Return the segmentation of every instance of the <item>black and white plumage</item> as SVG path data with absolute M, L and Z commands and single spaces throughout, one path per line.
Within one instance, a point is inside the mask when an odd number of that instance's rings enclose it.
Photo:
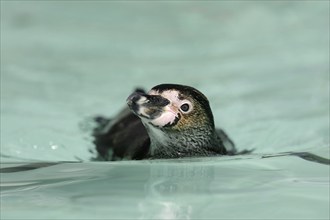
M 98 155 L 98 159 L 111 160 L 127 159 L 168 158 L 196 157 L 203 156 L 226 155 L 232 155 L 237 153 L 233 143 L 228 137 L 223 130 L 215 128 L 213 116 L 208 100 L 202 93 L 194 88 L 188 86 L 173 84 L 163 84 L 153 87 L 147 94 L 142 90 L 137 90 L 127 98 L 128 109 L 127 107 L 114 118 L 110 120 L 100 117 L 96 118 L 98 125 L 93 131 L 94 141 Z

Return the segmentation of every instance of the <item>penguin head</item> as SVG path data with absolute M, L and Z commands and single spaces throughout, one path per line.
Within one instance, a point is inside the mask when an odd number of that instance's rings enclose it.
M 201 92 L 194 88 L 185 85 L 169 84 L 163 84 L 153 87 L 148 93 L 138 92 L 134 93 L 127 98 L 127 103 L 129 107 L 142 121 L 147 129 L 150 128 L 153 130 L 159 130 L 163 132 L 179 132 L 202 129 L 203 128 L 214 129 L 214 121 L 211 109 L 207 98 Z

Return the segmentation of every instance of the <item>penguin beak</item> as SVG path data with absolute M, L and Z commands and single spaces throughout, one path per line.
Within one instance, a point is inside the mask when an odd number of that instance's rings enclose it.
M 159 95 L 150 95 L 143 93 L 139 92 L 135 92 L 129 96 L 126 100 L 129 107 L 132 111 L 135 114 L 140 117 L 146 118 L 151 120 L 156 118 L 160 116 L 163 112 L 164 111 L 164 107 L 168 105 L 170 102 L 169 100 Z

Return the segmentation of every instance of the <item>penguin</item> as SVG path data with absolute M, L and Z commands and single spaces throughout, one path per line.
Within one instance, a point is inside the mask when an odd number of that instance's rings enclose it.
M 147 93 L 142 89 L 135 90 L 127 99 L 127 107 L 122 110 L 117 116 L 111 119 L 100 117 L 95 118 L 96 125 L 92 134 L 97 153 L 95 160 L 130 160 L 153 159 L 168 159 L 192 157 L 231 155 L 238 154 L 233 142 L 222 129 L 215 128 L 214 120 L 208 99 L 205 95 L 198 90 L 190 86 L 175 84 L 161 84 L 154 87 Z

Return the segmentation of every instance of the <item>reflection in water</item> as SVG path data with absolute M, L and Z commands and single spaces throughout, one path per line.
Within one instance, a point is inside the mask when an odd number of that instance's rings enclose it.
M 326 165 L 330 165 L 330 159 L 323 157 L 321 157 L 317 155 L 307 152 L 287 152 L 289 153 L 285 153 L 274 155 L 266 155 L 261 158 L 265 158 L 273 157 L 284 156 L 295 156 L 299 157 L 308 161 L 322 164 Z
M 196 198 L 196 194 L 202 196 L 208 193 L 208 199 L 203 201 L 205 205 L 212 197 L 208 192 L 209 186 L 214 179 L 214 166 L 203 166 L 196 164 L 160 164 L 150 167 L 150 175 L 148 180 L 145 185 L 145 193 L 146 197 L 144 201 L 140 202 L 139 209 L 142 213 L 141 219 L 190 219 L 194 212 L 198 211 L 198 207 L 193 206 L 198 202 L 200 208 L 200 201 L 195 201 L 192 199 L 187 202 L 187 198 Z
M 7 173 L 20 172 L 25 171 L 42 168 L 43 167 L 44 167 L 52 166 L 60 163 L 53 162 L 55 163 L 48 162 L 44 162 L 42 163 L 38 163 L 20 164 L 14 164 L 11 166 L 5 167 L 1 167 L 0 169 L 0 173 Z
M 320 212 L 328 209 L 324 202 L 328 196 L 328 180 L 324 175 L 328 171 L 328 166 L 318 163 L 311 163 L 296 157 L 287 156 L 271 157 L 262 159 L 258 156 L 245 158 L 231 157 L 192 159 L 187 160 L 102 162 L 78 163 L 66 163 L 53 165 L 47 164 L 7 164 L 3 168 L 12 168 L 1 174 L 1 191 L 2 209 L 6 211 L 4 217 L 11 218 L 24 219 L 27 212 L 31 213 L 30 217 L 34 219 L 40 218 L 47 219 L 51 215 L 66 218 L 110 219 L 173 219 L 234 218 L 244 216 L 252 218 L 257 212 L 261 219 L 274 214 L 274 208 L 268 204 L 277 204 L 279 218 L 288 213 L 293 207 L 282 201 L 302 201 L 295 203 L 296 210 L 310 216 L 318 216 Z M 307 208 L 311 203 L 315 204 L 311 213 Z M 304 192 L 309 191 L 313 193 L 313 197 L 306 196 Z M 312 170 L 305 174 L 304 170 Z

